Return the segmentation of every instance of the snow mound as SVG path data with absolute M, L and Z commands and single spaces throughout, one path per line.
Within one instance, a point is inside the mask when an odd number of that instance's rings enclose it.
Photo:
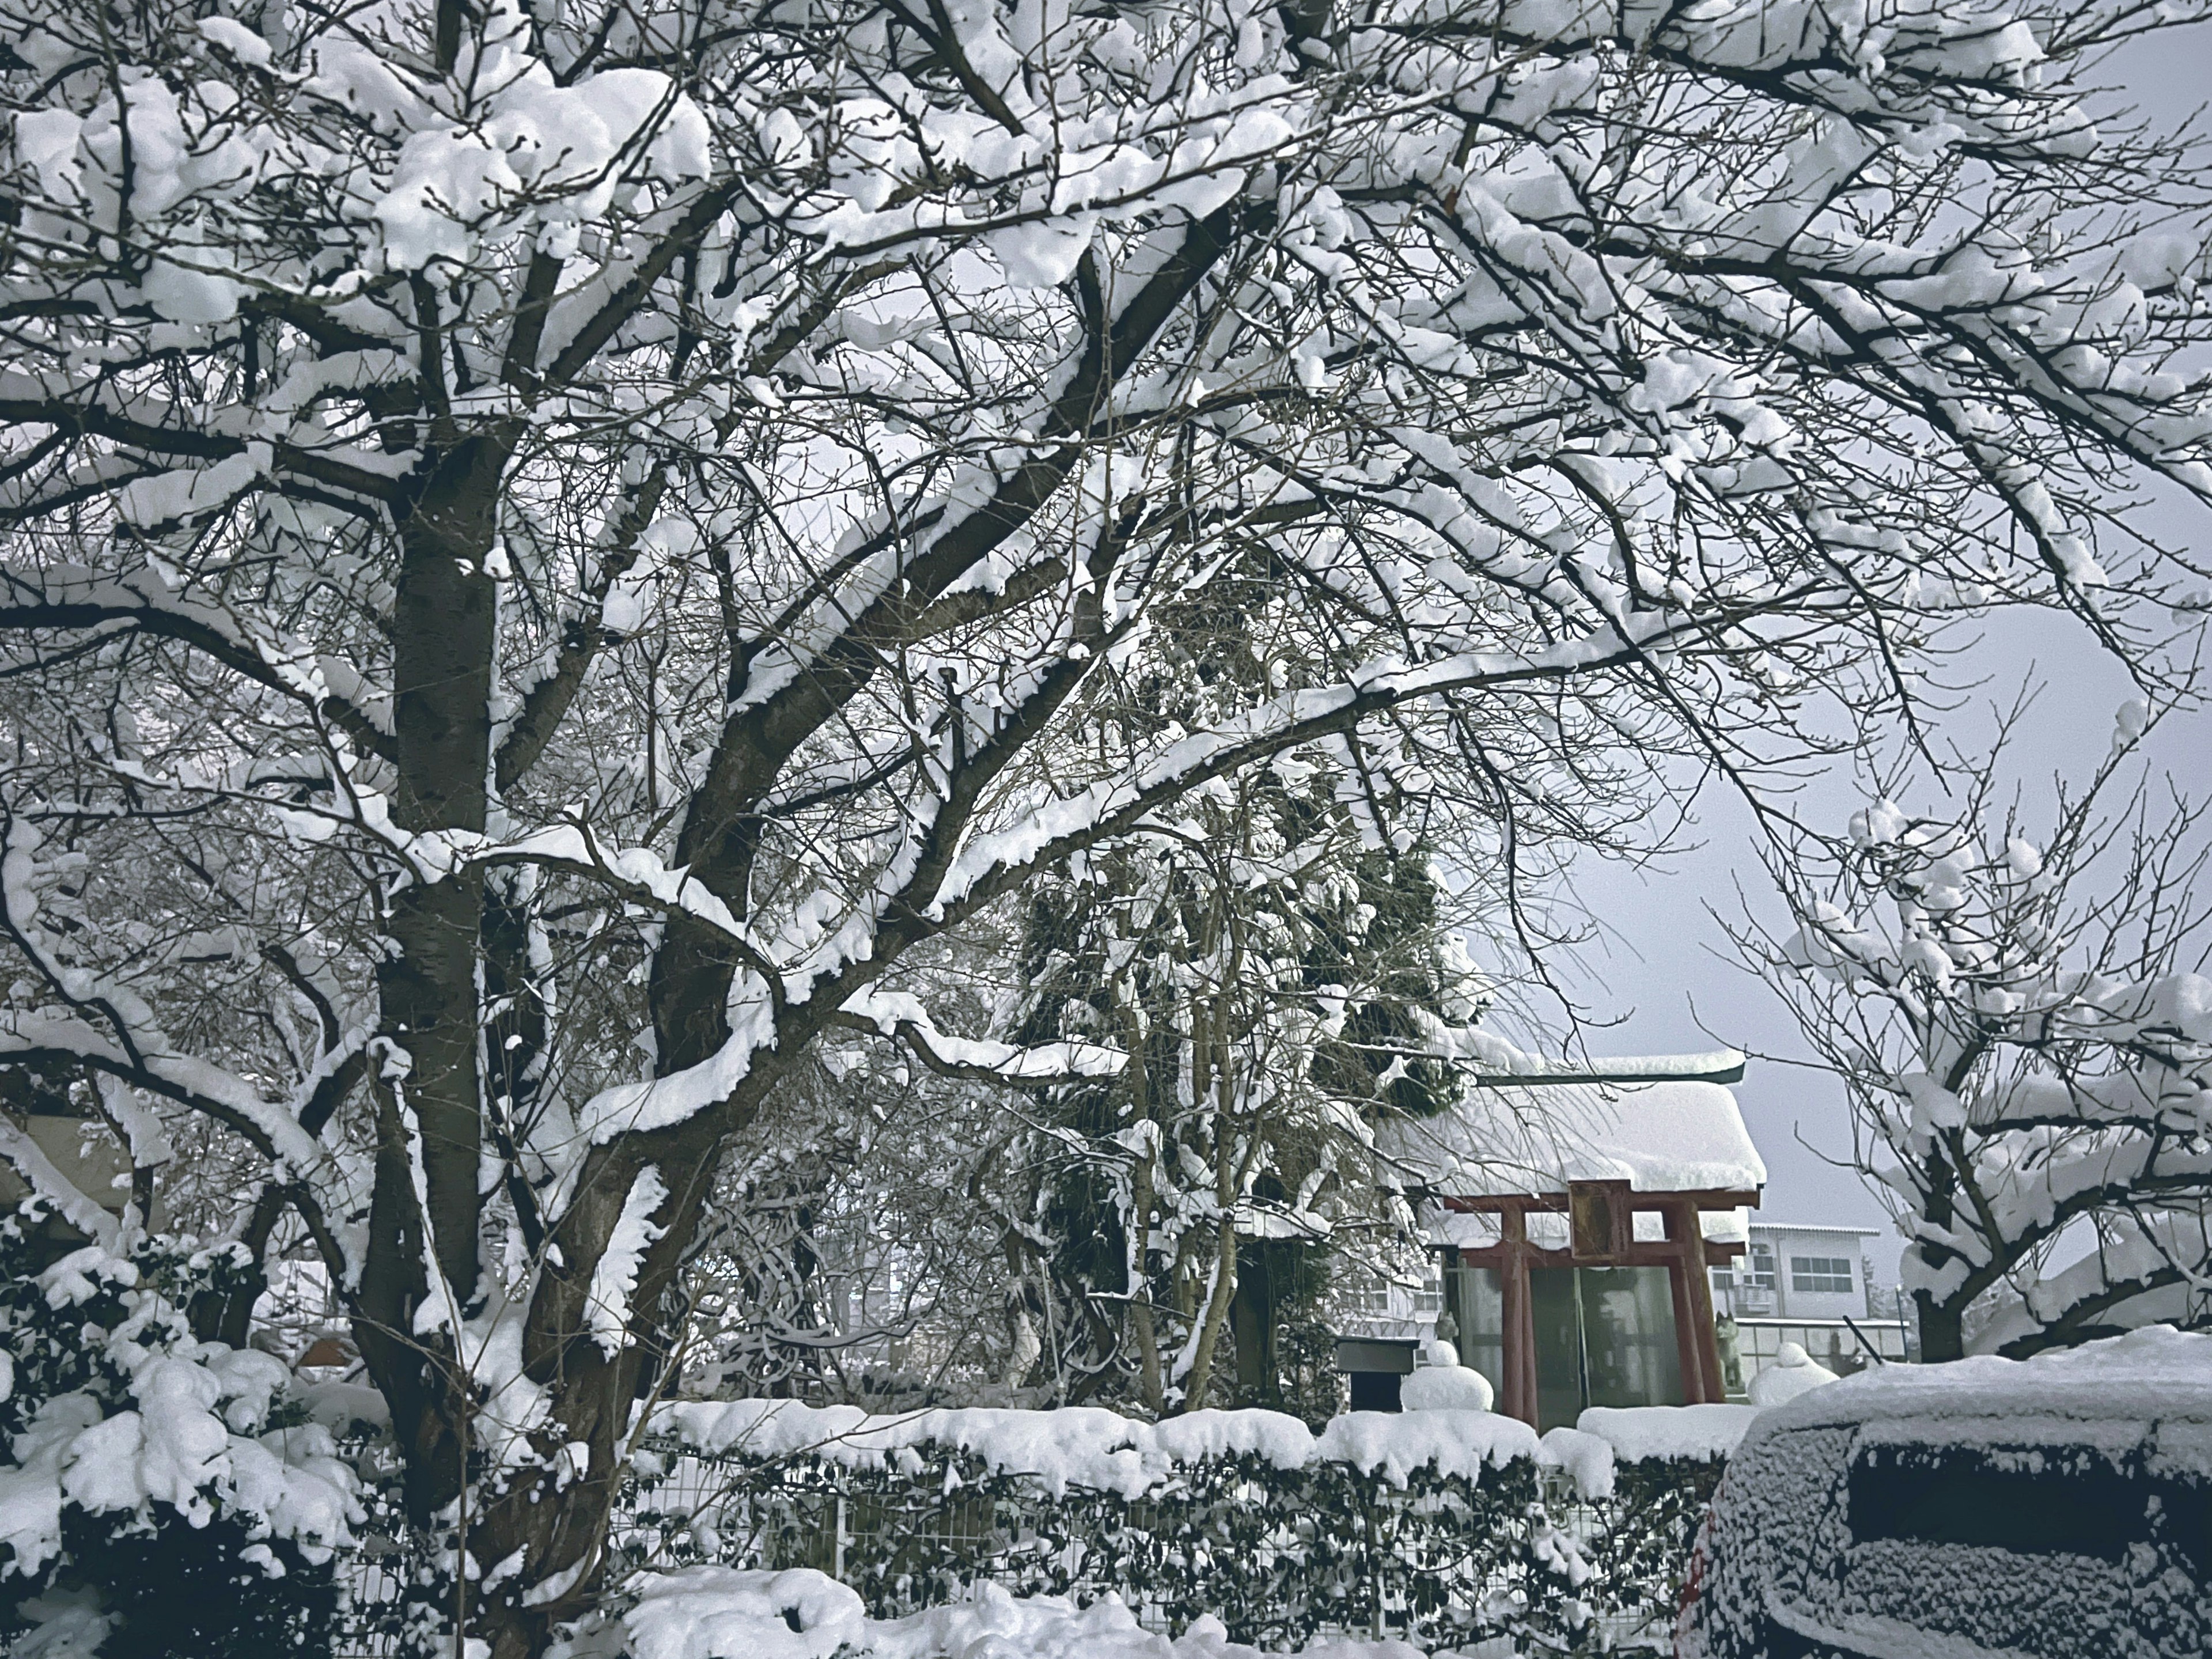
M 1401 1381 L 1401 1403 L 1406 1412 L 1446 1409 L 1487 1413 L 1492 1409 L 1494 1395 L 1490 1382 L 1474 1368 L 1454 1364 L 1433 1364 L 1418 1370 Z
M 873 1625 L 860 1652 L 877 1659 L 1257 1659 L 1261 1650 L 1227 1640 L 1223 1626 L 1211 1616 L 1199 1619 L 1179 1639 L 1143 1630 L 1121 1601 L 1110 1595 L 1081 1611 L 1061 1597 L 1016 1598 L 999 1586 L 984 1585 L 972 1600 Z M 1419 1659 L 1419 1650 L 1398 1642 L 1376 1642 L 1326 1638 L 1303 1650 L 1307 1659 Z
M 886 1621 L 868 1619 L 855 1592 L 818 1572 L 803 1569 L 773 1571 L 696 1566 L 647 1577 L 632 1588 L 635 1603 L 629 1611 L 554 1651 L 560 1659 L 828 1659 L 842 1651 L 854 1659 L 1260 1659 L 1261 1650 L 1228 1641 L 1218 1620 L 1201 1617 L 1179 1639 L 1146 1631 L 1113 1595 L 1082 1610 L 1061 1596 L 1017 1598 L 998 1585 L 981 1584 L 972 1599 Z M 1402 1643 L 1328 1638 L 1302 1650 L 1306 1659 L 1420 1659 L 1420 1650 Z
M 1808 1392 L 1838 1381 L 1838 1374 L 1814 1362 L 1802 1346 L 1794 1342 L 1781 1343 L 1776 1360 L 1756 1374 L 1747 1390 L 1752 1406 L 1763 1408 L 1782 1405 Z
M 827 1659 L 845 1646 L 865 1650 L 866 1617 L 859 1595 L 819 1572 L 806 1568 L 762 1572 L 706 1565 L 648 1577 L 640 1589 L 636 1603 L 622 1619 L 625 1649 L 633 1659 Z

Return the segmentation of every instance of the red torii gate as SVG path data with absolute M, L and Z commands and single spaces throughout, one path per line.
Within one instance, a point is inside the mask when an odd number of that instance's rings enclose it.
M 1427 1185 L 1424 1195 L 1448 1212 L 1495 1216 L 1496 1239 L 1488 1244 L 1442 1246 L 1445 1271 L 1459 1267 L 1491 1269 L 1498 1277 L 1501 1374 L 1496 1410 L 1536 1425 L 1539 1420 L 1537 1341 L 1530 1274 L 1534 1268 L 1657 1267 L 1668 1273 L 1683 1399 L 1688 1403 L 1717 1403 L 1726 1399 L 1708 1268 L 1744 1254 L 1743 1242 L 1706 1239 L 1703 1218 L 1706 1212 L 1757 1207 L 1761 1200 L 1757 1186 L 1740 1184 L 1646 1188 L 1628 1179 L 1579 1179 L 1570 1176 L 1532 1182 L 1528 1191 L 1454 1192 L 1447 1177 Z M 1487 1074 L 1476 1080 L 1485 1089 L 1619 1085 L 1628 1090 L 1620 1104 L 1633 1114 L 1635 1087 L 1665 1083 L 1734 1084 L 1743 1076 L 1741 1056 L 1727 1054 L 1646 1060 L 1508 1076 Z M 1532 1240 L 1529 1217 L 1562 1213 L 1568 1218 L 1563 1249 Z M 1656 1215 L 1660 1237 L 1637 1238 L 1637 1215 Z M 1757 1161 L 1729 1098 L 1728 1115 L 1754 1167 Z
M 1503 1307 L 1503 1379 L 1496 1409 L 1535 1425 L 1538 1419 L 1535 1340 L 1528 1270 L 1533 1267 L 1660 1267 L 1669 1273 L 1681 1380 L 1687 1403 L 1718 1403 L 1725 1399 L 1708 1268 L 1712 1261 L 1731 1260 L 1745 1249 L 1743 1243 L 1705 1240 L 1701 1212 L 1758 1206 L 1756 1189 L 1637 1193 L 1625 1182 L 1571 1182 L 1568 1193 L 1439 1197 L 1448 1211 L 1498 1215 L 1500 1237 L 1496 1245 L 1470 1249 L 1444 1246 L 1445 1265 L 1490 1267 L 1499 1275 Z M 1527 1215 L 1565 1211 L 1570 1214 L 1570 1243 L 1566 1249 L 1548 1249 L 1529 1242 Z M 1635 1240 L 1633 1214 L 1640 1211 L 1662 1216 L 1665 1237 L 1656 1241 Z

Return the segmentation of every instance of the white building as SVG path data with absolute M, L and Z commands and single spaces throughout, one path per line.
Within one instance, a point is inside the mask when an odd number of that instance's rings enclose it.
M 1896 1318 L 1888 1294 L 1873 1278 L 1865 1241 L 1881 1236 L 1881 1228 L 1752 1222 L 1743 1257 L 1712 1269 L 1716 1315 L 1723 1323 L 1723 1347 L 1732 1323 L 1741 1376 L 1747 1379 L 1771 1361 L 1784 1341 L 1797 1341 L 1816 1361 L 1841 1374 L 1870 1364 L 1869 1348 L 1886 1360 L 1905 1360 L 1911 1352 L 1907 1323 Z

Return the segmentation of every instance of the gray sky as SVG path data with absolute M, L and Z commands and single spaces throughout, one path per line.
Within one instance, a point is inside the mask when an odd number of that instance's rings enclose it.
M 1592 952 L 1580 993 L 1595 1014 L 1626 1018 L 1614 1030 L 1590 1035 L 1591 1052 L 1626 1054 L 1698 1050 L 1720 1043 L 1783 1055 L 1803 1053 L 1793 1024 L 1770 992 L 1735 966 L 1706 904 L 1735 914 L 1735 882 L 1770 918 L 1779 908 L 1764 902 L 1764 876 L 1750 850 L 1747 814 L 1723 790 L 1710 789 L 1697 802 L 1698 847 L 1645 876 L 1597 864 L 1577 872 L 1580 900 L 1616 932 L 1609 949 Z M 2009 698 L 2027 678 L 2042 685 L 2033 731 L 2006 757 L 2033 813 L 2057 773 L 2079 783 L 2108 751 L 2116 710 L 2133 692 L 2123 670 L 2060 618 L 2014 617 L 1991 623 L 1968 662 L 1987 686 L 1947 729 L 1961 749 L 1978 749 L 1989 731 L 1988 704 Z M 1850 1142 L 1841 1091 L 1831 1079 L 1803 1068 L 1753 1060 L 1737 1095 L 1771 1173 L 1761 1219 L 1881 1225 L 1885 1213 L 1853 1171 L 1829 1162 L 1847 1155 Z M 2212 91 L 2212 26 L 2199 26 L 2127 51 L 2099 77 L 2168 129 L 2179 126 Z M 2202 712 L 2171 718 L 2148 744 L 2148 760 L 2191 796 L 2212 795 L 2212 715 Z M 2159 516 L 2174 537 L 2212 544 L 2212 515 L 2178 510 Z M 1839 828 L 1853 798 L 1839 779 L 1807 812 L 1826 827 Z M 1899 1245 L 1891 1239 L 1873 1241 L 1879 1272 L 1893 1274 Z

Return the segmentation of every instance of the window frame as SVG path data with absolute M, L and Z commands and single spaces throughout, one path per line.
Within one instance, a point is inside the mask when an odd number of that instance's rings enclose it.
M 1792 1255 L 1789 1261 L 1792 1293 L 1850 1295 L 1856 1288 L 1856 1268 L 1850 1258 Z
M 1777 1255 L 1773 1245 L 1753 1240 L 1747 1246 L 1743 1259 L 1742 1285 L 1745 1289 L 1771 1291 L 1778 1288 Z

